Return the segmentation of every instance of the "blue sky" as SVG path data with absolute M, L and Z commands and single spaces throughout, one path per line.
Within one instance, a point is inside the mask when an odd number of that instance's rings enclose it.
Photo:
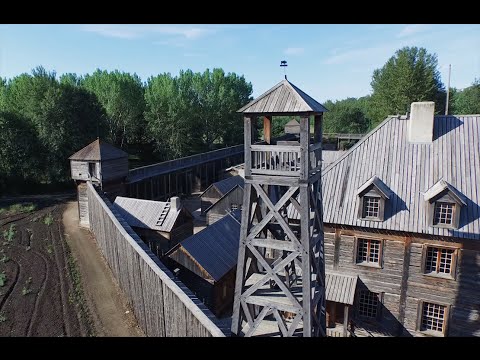
M 0 25 L 0 77 L 9 78 L 41 65 L 60 74 L 70 71 L 79 74 L 91 73 L 97 68 L 135 72 L 145 81 L 150 76 L 166 72 L 177 74 L 182 68 L 203 71 L 207 68 L 221 67 L 226 71 L 244 75 L 253 85 L 253 95 L 257 96 L 283 79 L 283 69 L 279 67 L 281 60 L 288 60 L 287 76 L 289 80 L 321 102 L 326 100 L 367 95 L 371 90 L 370 83 L 373 70 L 381 66 L 402 46 L 421 46 L 438 55 L 439 66 L 443 82 L 447 84 L 448 64 L 452 64 L 451 85 L 458 88 L 469 86 L 475 77 L 480 78 L 480 25 L 457 24 L 453 25 L 391 24 L 340 25 L 332 24 L 281 24 L 257 25 L 251 24 L 185 25 L 164 24 L 150 25 L 86 25 L 67 25 Z

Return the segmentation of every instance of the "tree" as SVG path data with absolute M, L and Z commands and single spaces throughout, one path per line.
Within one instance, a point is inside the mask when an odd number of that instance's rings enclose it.
M 211 73 L 208 69 L 203 73 L 194 73 L 190 70 L 180 72 L 177 77 L 173 77 L 169 74 L 163 74 L 148 79 L 145 94 L 146 107 L 145 118 L 148 124 L 149 133 L 154 141 L 156 150 L 163 159 L 175 158 L 213 149 L 217 145 L 233 145 L 242 142 L 243 134 L 243 122 L 240 115 L 235 112 L 250 100 L 250 95 L 252 91 L 251 84 L 246 82 L 244 78 L 232 73 L 226 75 L 222 69 L 214 69 Z
M 92 75 L 87 75 L 80 82 L 81 86 L 97 96 L 99 101 L 104 108 L 107 115 L 108 131 L 108 140 L 114 144 L 123 147 L 129 142 L 141 141 L 145 125 L 143 115 L 145 107 L 143 84 L 138 76 L 116 70 L 112 72 L 97 69 Z M 69 75 L 69 81 L 75 80 Z
M 370 115 L 375 125 L 390 114 L 403 114 L 410 110 L 410 106 L 412 102 L 421 101 L 436 101 L 436 113 L 443 113 L 445 108 L 445 90 L 438 69 L 438 63 L 436 54 L 429 54 L 425 48 L 409 47 L 404 47 L 396 52 L 387 62 L 383 67 L 374 71 L 371 84 L 373 92 L 371 98 Z
M 451 96 L 452 100 L 452 111 L 449 111 L 449 114 L 461 114 L 465 115 L 470 114 L 480 114 L 480 78 L 474 81 L 470 87 L 468 87 L 461 91 L 458 91 Z
M 13 184 L 34 180 L 39 160 L 39 146 L 34 127 L 27 121 L 23 118 L 12 113 L 0 111 L 0 190 L 5 190 Z
M 41 66 L 32 71 L 32 75 L 23 74 L 10 80 L 5 91 L 6 110 L 19 118 L 25 119 L 34 129 L 39 143 L 38 154 L 40 159 L 35 167 L 37 181 L 46 183 L 66 181 L 69 177 L 69 164 L 67 160 L 70 155 L 96 138 L 97 134 L 101 136 L 104 128 L 103 124 L 105 116 L 103 111 L 96 98 L 82 89 L 72 86 L 59 84 L 55 77 L 55 73 L 46 71 Z
M 334 102 L 328 101 L 324 104 L 329 111 L 324 114 L 324 120 L 323 133 L 364 133 L 368 130 L 370 122 L 365 113 L 365 108 L 364 99 L 348 98 Z
M 64 73 L 66 74 L 62 74 L 59 79 L 60 84 L 65 85 L 76 86 L 80 86 L 82 81 L 83 81 L 82 77 L 81 77 L 74 73 Z

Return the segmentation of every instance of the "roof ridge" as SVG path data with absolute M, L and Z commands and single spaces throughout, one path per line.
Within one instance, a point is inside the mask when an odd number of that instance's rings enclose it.
M 395 118 L 396 120 L 397 116 L 388 116 L 387 118 L 368 133 L 362 138 L 353 146 L 343 154 L 336 160 L 327 166 L 322 172 L 322 177 L 327 173 L 352 152 L 362 144 L 370 137 L 374 134 L 381 128 L 386 125 L 389 121 Z
M 262 98 L 266 96 L 274 91 L 286 82 L 289 82 L 285 79 L 280 82 L 272 87 L 262 94 L 258 96 L 254 99 L 236 111 L 240 113 L 244 111 L 244 109 L 252 106 L 262 99 Z
M 158 203 L 169 204 L 171 203 L 167 201 L 167 202 L 158 201 L 154 200 L 144 199 L 129 197 L 121 196 L 117 196 L 116 199 L 129 199 L 136 201 L 140 201 L 154 203 Z

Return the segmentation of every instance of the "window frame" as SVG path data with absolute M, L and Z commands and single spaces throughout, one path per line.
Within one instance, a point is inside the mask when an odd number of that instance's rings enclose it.
M 456 275 L 457 271 L 456 270 L 458 261 L 459 249 L 455 247 L 429 243 L 424 243 L 422 249 L 422 256 L 421 271 L 424 276 L 439 278 L 450 280 L 456 280 Z M 451 271 L 450 274 L 440 273 L 435 272 L 435 273 L 429 272 L 431 273 L 426 273 L 426 266 L 428 249 L 429 247 L 433 248 L 453 250 L 452 261 L 450 267 Z
M 436 337 L 446 337 L 448 333 L 448 329 L 450 321 L 451 305 L 443 303 L 428 301 L 424 299 L 418 301 L 417 310 L 417 316 L 416 331 L 421 333 L 425 335 Z M 422 329 L 423 317 L 423 308 L 425 303 L 427 303 L 442 306 L 444 307 L 443 329 L 442 332 L 437 331 L 428 329 L 424 330 Z
M 366 191 L 358 195 L 359 199 L 359 203 L 357 215 L 358 219 L 364 221 L 384 221 L 385 205 L 385 199 L 376 189 L 374 185 L 371 185 L 368 191 Z M 365 197 L 379 198 L 379 208 L 378 217 L 364 217 L 364 203 Z
M 383 268 L 383 257 L 384 239 L 374 238 L 376 237 L 364 236 L 355 236 L 354 239 L 355 244 L 354 245 L 354 252 L 353 261 L 355 265 L 364 266 L 374 268 Z M 357 262 L 358 252 L 359 240 L 365 240 L 372 241 L 370 240 L 379 241 L 380 243 L 378 260 L 378 263 L 366 261 L 367 262 Z M 367 257 L 368 260 L 370 254 L 368 252 Z
M 450 195 L 448 190 L 445 191 L 433 198 L 428 201 L 428 222 L 429 226 L 436 228 L 451 229 L 458 229 L 459 227 L 461 210 L 463 206 Z M 435 216 L 435 208 L 437 203 L 448 203 L 453 205 L 452 214 L 452 224 L 434 224 Z
M 366 287 L 362 287 L 357 289 L 356 299 L 359 299 L 355 302 L 357 303 L 355 307 L 356 313 L 357 316 L 362 320 L 367 322 L 372 321 L 381 321 L 382 317 L 382 313 L 381 309 L 383 304 L 384 296 L 384 292 L 376 292 L 372 291 Z M 364 291 L 369 292 L 377 295 L 377 304 L 376 313 L 375 317 L 369 317 L 365 315 L 360 314 L 360 305 L 361 293 Z

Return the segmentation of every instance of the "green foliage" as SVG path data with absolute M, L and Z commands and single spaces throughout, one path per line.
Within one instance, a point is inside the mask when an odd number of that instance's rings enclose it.
M 3 244 L 6 245 L 10 245 L 12 242 L 16 232 L 15 228 L 15 224 L 11 224 L 8 230 L 4 230 L 3 235 L 3 237 L 5 241 Z
M 7 255 L 3 253 L 1 259 L 0 257 L 0 262 L 5 263 L 7 263 L 10 259 Z
M 25 203 L 17 203 L 12 205 L 7 208 L 0 208 L 0 214 L 11 215 L 13 215 L 21 213 L 29 213 L 35 211 L 37 207 L 36 204 L 29 202 Z
M 47 243 L 46 250 L 48 254 L 52 254 L 53 252 L 53 246 L 50 242 L 48 245 Z
M 33 180 L 39 167 L 40 159 L 38 155 L 40 148 L 36 135 L 34 127 L 24 118 L 18 115 L 12 113 L 0 112 L 0 191 L 17 182 L 24 181 Z
M 32 281 L 32 277 L 29 277 L 25 282 L 25 284 L 23 288 L 22 289 L 22 295 L 24 296 L 31 293 L 33 291 L 30 288 L 31 283 Z
M 112 72 L 97 69 L 92 75 L 87 75 L 79 82 L 83 87 L 96 96 L 106 112 L 108 128 L 108 141 L 123 148 L 127 142 L 133 142 L 141 140 L 142 136 L 142 132 L 145 126 L 144 121 L 143 114 L 145 107 L 144 91 L 142 83 L 138 76 L 116 70 Z M 72 83 L 76 78 L 70 75 L 71 79 Z
M 1 311 L 0 314 L 0 323 L 2 323 L 6 321 L 7 319 L 7 318 L 4 311 Z
M 54 221 L 52 214 L 48 214 L 48 215 L 44 217 L 44 224 L 48 226 L 50 226 Z
M 220 69 L 214 69 L 211 73 L 208 69 L 203 73 L 194 73 L 190 70 L 180 72 L 179 76 L 173 77 L 168 73 L 149 78 L 145 90 L 145 98 L 146 104 L 145 117 L 156 151 L 162 155 L 163 159 L 175 158 L 213 149 L 215 144 L 232 145 L 241 143 L 243 135 L 243 123 L 241 117 L 235 111 L 249 101 L 252 90 L 251 84 L 246 82 L 244 78 L 232 73 L 226 74 Z
M 411 103 L 417 101 L 436 101 L 436 113 L 443 113 L 445 106 L 445 92 L 438 68 L 437 56 L 434 54 L 429 54 L 425 48 L 409 47 L 404 47 L 396 52 L 387 62 L 383 67 L 374 71 L 371 84 L 373 90 L 369 116 L 373 121 L 373 125 L 377 125 L 381 121 L 387 116 L 391 114 L 404 114 L 410 110 Z
M 451 110 L 449 110 L 449 114 L 467 115 L 476 114 L 480 114 L 480 78 L 475 80 L 471 86 L 466 88 L 461 91 L 455 91 L 451 92 Z
M 366 100 L 363 98 L 358 99 L 352 98 L 347 98 L 347 99 L 334 102 L 330 101 L 325 102 L 324 104 L 329 111 L 324 114 L 323 133 L 363 133 L 367 132 L 371 121 L 367 118 L 366 111 Z
M 0 287 L 3 287 L 5 284 L 7 280 L 7 278 L 5 272 L 6 271 L 4 271 L 0 273 Z
M 22 74 L 10 80 L 5 91 L 5 99 L 4 114 L 0 118 L 5 130 L 0 132 L 5 141 L 14 143 L 5 150 L 9 162 L 3 161 L 3 167 L 11 166 L 11 159 L 26 158 L 16 162 L 18 168 L 13 175 L 18 174 L 20 178 L 47 183 L 66 181 L 69 177 L 69 164 L 66 160 L 70 155 L 93 140 L 97 134 L 103 134 L 105 115 L 95 96 L 77 86 L 73 86 L 66 81 L 58 83 L 55 72 L 47 72 L 42 66 L 32 70 L 32 75 Z M 7 173 L 11 179 L 12 173 Z

